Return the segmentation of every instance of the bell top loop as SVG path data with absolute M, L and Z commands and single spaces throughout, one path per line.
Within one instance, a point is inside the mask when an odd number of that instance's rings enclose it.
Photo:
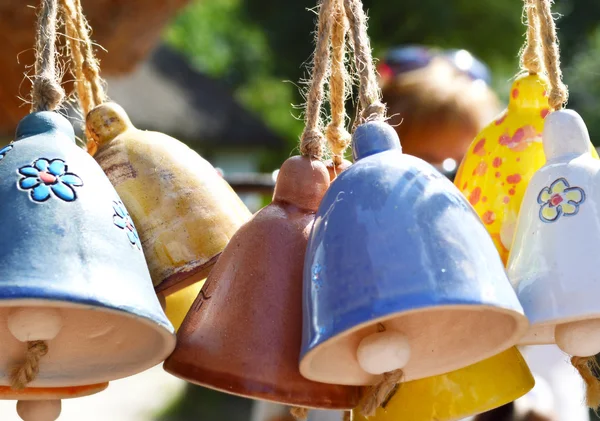
M 287 203 L 296 206 L 301 209 L 316 212 L 319 206 L 321 200 L 329 186 L 329 173 L 326 167 L 321 161 L 315 160 L 302 156 L 294 156 L 285 161 L 279 172 L 274 192 L 273 201 Z
M 58 113 L 51 111 L 42 111 L 29 114 L 21 120 L 17 127 L 15 137 L 15 142 L 25 138 L 47 133 L 51 133 L 55 132 L 62 135 L 75 144 L 75 136 L 73 128 L 70 122 Z
M 381 121 L 370 121 L 360 125 L 356 129 L 352 137 L 353 157 L 355 161 L 383 151 L 395 149 L 401 149 L 400 140 L 396 132 L 388 123 Z
M 508 108 L 512 110 L 516 108 L 522 109 L 543 110 L 547 110 L 546 113 L 549 112 L 548 96 L 549 86 L 548 80 L 545 76 L 538 74 L 529 74 L 518 77 L 512 85 Z
M 576 112 L 572 110 L 561 110 L 551 113 L 546 119 L 543 134 L 543 144 L 545 153 L 548 160 L 570 154 L 575 154 L 580 155 L 586 153 L 590 154 L 590 138 L 588 130 L 581 116 Z
M 113 140 L 113 139 L 133 126 L 125 110 L 119 105 L 113 102 L 107 102 L 96 107 L 89 112 L 86 118 L 86 126 L 93 140 L 97 143 L 99 148 Z

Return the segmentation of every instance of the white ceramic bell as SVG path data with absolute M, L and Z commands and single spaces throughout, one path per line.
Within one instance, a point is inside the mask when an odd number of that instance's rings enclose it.
M 597 354 L 600 350 L 600 302 L 597 297 L 600 286 L 600 272 L 597 267 L 598 252 L 600 248 L 600 161 L 593 159 L 589 151 L 589 133 L 581 117 L 573 110 L 561 110 L 550 114 L 546 119 L 543 135 L 543 141 L 547 162 L 533 177 L 527 189 L 521 208 L 514 241 L 512 246 L 507 269 L 510 278 L 532 326 L 529 332 L 522 340 L 521 344 L 537 344 L 556 343 L 561 349 L 571 355 L 583 357 Z

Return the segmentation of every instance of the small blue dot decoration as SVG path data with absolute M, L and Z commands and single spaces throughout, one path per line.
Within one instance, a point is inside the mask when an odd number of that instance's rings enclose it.
M 13 145 L 8 145 L 0 149 L 0 161 L 4 158 L 7 153 L 13 149 Z
M 77 197 L 74 187 L 79 187 L 83 185 L 82 180 L 75 174 L 68 172 L 68 166 L 63 160 L 59 159 L 50 160 L 45 158 L 39 158 L 30 165 L 19 168 L 18 173 L 23 176 L 18 182 L 19 188 L 23 190 L 29 190 L 31 199 L 35 202 L 44 202 L 54 196 L 67 202 L 75 201 Z
M 141 246 L 139 237 L 138 233 L 130 216 L 123 203 L 119 200 L 113 202 L 113 208 L 114 212 L 113 220 L 115 225 L 126 232 L 130 243 L 134 246 L 141 250 Z

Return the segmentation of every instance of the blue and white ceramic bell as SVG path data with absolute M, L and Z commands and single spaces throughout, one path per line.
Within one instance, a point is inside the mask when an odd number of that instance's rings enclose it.
M 508 273 L 532 326 L 529 332 L 521 342 L 525 344 L 543 344 L 556 342 L 561 349 L 571 355 L 583 357 L 595 355 L 600 352 L 600 304 L 596 293 L 600 284 L 600 273 L 595 263 L 600 249 L 600 162 L 592 157 L 589 150 L 590 137 L 582 118 L 573 110 L 562 110 L 551 113 L 546 119 L 543 135 L 544 150 L 548 161 L 533 177 L 528 186 L 521 208 L 515 237 L 508 264 Z
M 63 387 L 100 383 L 138 373 L 163 361 L 175 346 L 174 330 L 164 314 L 154 291 L 137 233 L 129 215 L 111 184 L 93 158 L 76 145 L 72 125 L 56 112 L 43 111 L 27 115 L 18 126 L 15 141 L 0 150 L 0 220 L 2 224 L 0 249 L 0 385 L 7 385 L 11 368 L 20 363 L 31 341 L 47 341 L 48 353 L 39 361 L 39 373 L 30 385 L 34 387 Z
M 300 370 L 305 377 L 320 382 L 354 385 L 372 384 L 380 380 L 383 373 L 403 369 L 405 381 L 432 376 L 465 367 L 497 354 L 515 344 L 528 328 L 528 322 L 505 273 L 503 265 L 490 237 L 471 206 L 453 184 L 426 162 L 402 153 L 399 140 L 393 128 L 382 122 L 369 122 L 358 127 L 353 137 L 355 164 L 345 171 L 332 183 L 319 208 L 307 249 L 304 271 L 304 326 Z

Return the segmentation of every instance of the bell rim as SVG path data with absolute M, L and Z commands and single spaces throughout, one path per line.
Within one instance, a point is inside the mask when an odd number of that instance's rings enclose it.
M 330 344 L 369 326 L 373 326 L 398 317 L 420 312 L 430 312 L 454 310 L 462 311 L 467 310 L 479 311 L 484 310 L 491 310 L 497 313 L 512 316 L 515 328 L 512 334 L 499 345 L 492 350 L 479 354 L 476 358 L 472 358 L 468 364 L 461 363 L 454 366 L 446 366 L 443 371 L 430 373 L 417 377 L 404 377 L 406 382 L 444 374 L 462 369 L 481 362 L 517 345 L 518 341 L 526 334 L 530 326 L 529 320 L 524 313 L 512 308 L 478 302 L 472 304 L 464 303 L 437 303 L 430 305 L 402 310 L 376 317 L 354 325 L 350 328 L 337 333 L 333 332 L 329 337 L 312 346 L 306 345 L 303 337 L 302 351 L 300 357 L 299 368 L 302 376 L 312 381 L 330 383 L 330 379 L 317 378 L 307 371 L 307 367 L 315 354 L 321 350 L 325 344 Z M 343 383 L 348 386 L 364 386 L 374 384 L 379 380 L 381 376 L 371 376 L 373 380 L 369 383 Z M 349 312 L 339 318 L 347 317 Z
M 600 312 L 596 313 L 588 313 L 585 315 L 577 315 L 569 317 L 559 317 L 540 322 L 535 322 L 531 321 L 529 331 L 522 337 L 517 346 L 540 345 L 549 345 L 556 344 L 553 333 L 552 335 L 552 339 L 543 339 L 547 336 L 543 336 L 538 339 L 534 338 L 536 330 L 543 328 L 553 328 L 553 329 L 562 324 L 593 320 L 600 320 Z
M 163 365 L 163 369 L 170 374 L 193 384 L 213 390 L 244 398 L 291 406 L 298 406 L 309 409 L 340 410 L 350 410 L 356 407 L 360 400 L 360 393 L 354 392 L 354 399 L 347 399 L 353 403 L 348 404 L 336 403 L 328 404 L 324 403 L 320 404 L 313 401 L 309 404 L 306 400 L 296 399 L 272 399 L 278 392 L 267 391 L 255 393 L 242 393 L 237 390 L 236 386 L 226 386 L 231 383 L 224 379 L 217 372 L 210 375 L 216 381 L 212 383 L 200 381 L 196 378 L 189 377 L 188 373 L 205 375 L 211 371 L 205 370 L 189 364 L 180 362 L 172 363 L 167 360 Z M 276 389 L 273 385 L 268 383 L 243 379 L 239 376 L 235 376 L 231 375 L 237 385 L 248 385 L 262 389 Z M 345 387 L 352 388 L 353 386 L 328 385 L 318 384 L 321 387 L 327 386 L 334 387 Z M 316 397 L 328 396 L 324 393 L 313 393 Z M 292 397 L 298 396 L 295 393 Z M 311 382 L 307 378 L 306 382 Z M 218 382 L 220 385 L 213 384 Z
M 163 293 L 166 297 L 174 294 L 207 278 L 223 251 L 221 251 L 208 259 L 204 262 L 187 271 L 183 267 L 177 268 L 181 270 L 174 272 L 154 287 L 155 293 Z
M 527 394 L 536 385 L 533 375 L 520 351 L 516 347 L 512 347 L 491 358 L 498 367 L 494 370 L 500 373 L 503 369 L 497 361 L 501 359 L 505 360 L 504 366 L 521 365 L 523 374 L 520 378 L 507 381 L 501 376 L 502 384 L 498 385 L 498 382 L 488 382 L 491 386 L 496 386 L 496 391 L 489 393 L 490 399 L 479 398 L 479 405 L 472 405 L 468 411 L 457 411 L 447 415 L 453 419 L 461 419 L 495 409 L 511 402 Z M 379 412 L 374 416 L 380 421 L 389 421 L 398 419 L 403 416 L 412 415 L 411 421 L 430 421 L 430 414 L 422 418 L 415 417 L 410 412 L 402 413 L 402 409 L 410 410 L 411 405 L 405 406 L 398 410 L 393 408 L 394 396 L 389 402 L 384 415 Z M 482 381 L 490 379 L 490 371 L 488 367 L 477 367 Z M 411 381 L 402 383 L 403 391 L 414 396 L 420 390 L 407 390 L 411 387 Z M 429 390 L 436 390 L 434 378 L 423 378 L 413 382 L 430 382 Z M 456 382 L 465 386 L 472 384 L 473 379 L 466 378 Z M 474 367 L 469 366 L 456 372 L 447 373 L 440 376 L 448 376 Z M 438 401 L 432 398 L 430 402 L 433 410 Z M 460 404 L 458 399 L 452 409 L 460 408 Z M 434 412 L 440 416 L 445 416 L 445 412 Z M 483 361 L 474 365 L 484 365 L 488 361 Z M 366 417 L 362 416 L 357 419 L 366 421 Z M 471 403 L 468 399 L 464 402 Z M 403 400 L 399 397 L 395 399 Z
M 173 351 L 176 345 L 176 335 L 173 327 L 165 317 L 166 323 L 152 317 L 149 312 L 141 312 L 136 308 L 125 306 L 120 307 L 107 305 L 96 300 L 69 299 L 69 294 L 58 294 L 47 291 L 47 295 L 42 298 L 34 296 L 39 294 L 39 288 L 21 288 L 16 288 L 19 292 L 19 296 L 15 294 L 9 298 L 0 297 L 0 308 L 23 307 L 47 307 L 65 309 L 88 310 L 92 307 L 94 311 L 99 311 L 124 317 L 141 322 L 151 329 L 162 342 L 161 352 L 156 351 L 154 358 L 147 358 L 143 364 L 136 365 L 135 370 L 130 370 L 126 373 L 122 372 L 118 375 L 95 375 L 95 379 L 81 382 L 76 379 L 70 382 L 68 387 L 88 386 L 92 384 L 100 384 L 125 378 L 145 371 L 163 362 Z M 41 377 L 30 383 L 32 388 L 59 388 L 66 387 L 55 381 Z M 29 289 L 36 290 L 36 295 L 27 296 L 22 292 Z M 54 294 L 55 298 L 46 298 Z M 53 346 L 50 340 L 48 346 Z M 58 304 L 53 306 L 48 304 Z
M 22 390 L 15 390 L 8 386 L 0 386 L 0 400 L 38 401 L 58 400 L 62 400 L 80 398 L 94 395 L 107 389 L 109 382 L 81 386 L 59 387 L 28 387 Z M 77 393 L 69 393 L 69 391 L 74 391 Z

